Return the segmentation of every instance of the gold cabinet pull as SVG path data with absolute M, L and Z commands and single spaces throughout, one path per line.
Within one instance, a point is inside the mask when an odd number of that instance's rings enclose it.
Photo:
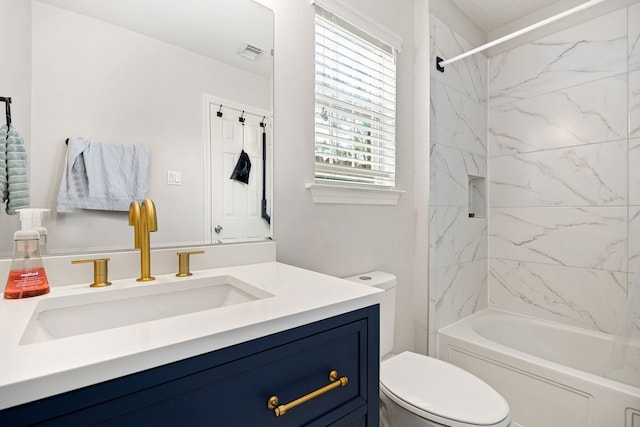
M 111 258 L 102 258 L 98 259 L 76 260 L 71 261 L 72 264 L 76 264 L 91 263 L 93 262 L 94 266 L 94 273 L 93 282 L 89 287 L 102 287 L 111 285 L 108 279 L 108 262 Z
M 268 408 L 274 410 L 274 415 L 277 417 L 285 414 L 289 410 L 293 408 L 325 393 L 333 389 L 347 385 L 349 379 L 345 376 L 339 377 L 337 371 L 333 370 L 329 374 L 329 379 L 331 383 L 310 393 L 283 405 L 279 405 L 278 397 L 274 395 L 268 399 Z
M 177 253 L 178 257 L 178 264 L 179 270 L 176 276 L 179 277 L 185 277 L 193 275 L 190 271 L 189 263 L 190 264 L 189 260 L 190 255 L 204 254 L 204 250 L 199 250 L 201 251 L 180 252 Z

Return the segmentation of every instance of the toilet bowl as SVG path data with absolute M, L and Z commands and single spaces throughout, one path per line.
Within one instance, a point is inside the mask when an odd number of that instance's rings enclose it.
M 507 427 L 511 425 L 508 403 L 500 394 L 482 380 L 461 368 L 437 359 L 408 351 L 392 356 L 395 311 L 396 277 L 388 273 L 375 271 L 346 278 L 349 280 L 383 289 L 385 293 L 380 304 L 380 353 L 382 361 L 380 365 L 380 426 L 386 427 Z

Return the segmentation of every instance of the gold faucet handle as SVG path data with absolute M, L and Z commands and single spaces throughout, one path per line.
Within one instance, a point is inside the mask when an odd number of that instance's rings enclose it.
M 178 257 L 179 270 L 176 276 L 179 277 L 185 277 L 193 275 L 190 271 L 189 264 L 189 255 L 204 254 L 204 251 L 200 251 L 180 252 L 177 253 Z
M 94 266 L 94 275 L 93 282 L 89 287 L 103 287 L 111 285 L 111 282 L 108 281 L 108 262 L 111 258 L 100 258 L 98 259 L 76 260 L 71 261 L 72 264 L 80 264 L 89 263 L 93 262 Z

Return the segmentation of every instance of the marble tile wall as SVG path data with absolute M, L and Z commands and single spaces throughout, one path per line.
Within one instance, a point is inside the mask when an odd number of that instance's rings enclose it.
M 607 332 L 614 333 L 623 315 L 629 289 L 640 264 L 640 2 L 493 57 L 488 65 L 488 168 L 489 172 L 488 291 L 490 306 Z
M 477 55 L 471 58 L 447 66 L 444 73 L 434 71 L 431 75 L 430 193 L 429 328 L 429 353 L 436 354 L 435 335 L 437 330 L 487 306 L 487 218 L 469 218 L 469 176 L 487 177 L 487 64 L 485 56 Z M 431 19 L 431 51 L 443 58 L 450 58 L 473 47 L 432 14 Z
M 534 97 L 541 94 L 579 85 L 622 73 L 627 71 L 627 57 L 626 52 L 627 40 L 626 9 L 622 9 L 560 32 L 492 57 L 489 68 L 489 91 L 490 105 Z

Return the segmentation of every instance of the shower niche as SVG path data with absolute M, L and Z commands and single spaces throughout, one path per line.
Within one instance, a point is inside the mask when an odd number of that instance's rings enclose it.
M 468 214 L 469 218 L 486 218 L 486 193 L 485 178 L 477 176 L 469 175 L 468 178 Z

